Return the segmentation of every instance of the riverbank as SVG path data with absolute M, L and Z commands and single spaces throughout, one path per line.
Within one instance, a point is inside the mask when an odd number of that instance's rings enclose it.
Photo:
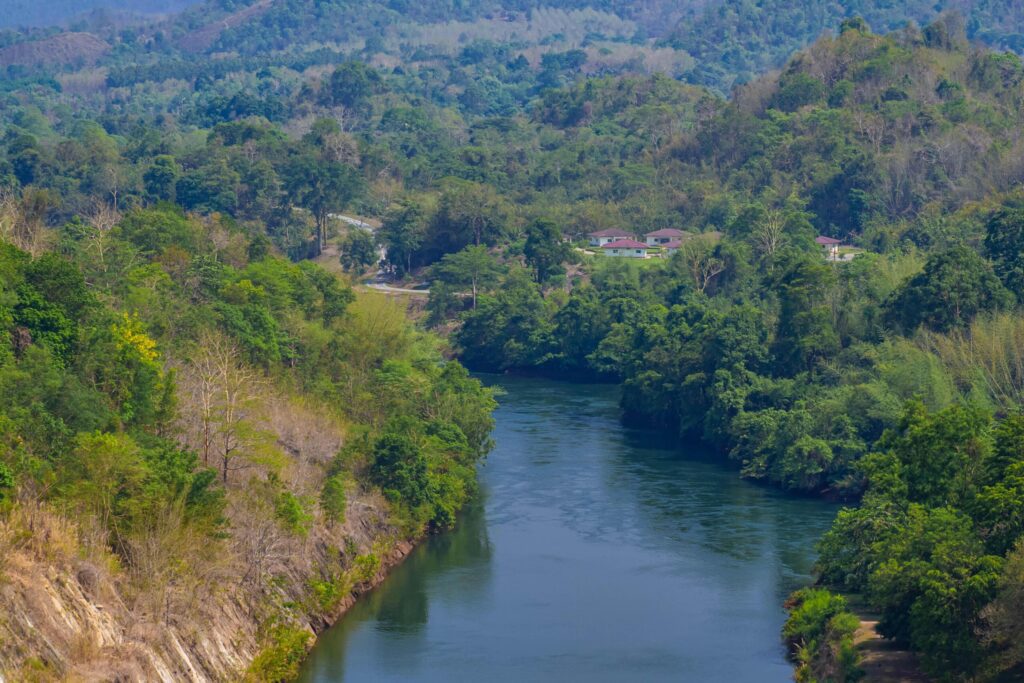
M 317 635 L 338 621 L 359 597 L 382 582 L 393 568 L 409 557 L 417 539 L 397 538 L 383 500 L 375 494 L 359 493 L 350 501 L 344 525 L 317 525 L 303 542 L 277 547 L 273 582 L 222 581 L 217 588 L 196 586 L 193 596 L 181 589 L 162 592 L 158 597 L 138 594 L 111 556 L 90 556 L 74 539 L 79 533 L 72 521 L 42 507 L 14 522 L 32 524 L 41 543 L 29 543 L 4 556 L 0 596 L 6 611 L 0 618 L 0 682 L 65 680 L 147 682 L 270 680 L 285 667 L 297 664 Z M 14 530 L 10 522 L 0 532 L 8 537 Z

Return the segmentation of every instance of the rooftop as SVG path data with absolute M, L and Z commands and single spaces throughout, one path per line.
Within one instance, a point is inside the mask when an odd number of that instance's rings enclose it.
M 824 236 L 818 236 L 815 240 L 816 243 L 820 245 L 835 245 L 842 244 L 841 240 L 836 239 Z
M 604 229 L 596 232 L 589 233 L 590 237 L 598 238 L 605 237 L 622 237 L 631 236 L 630 232 L 624 229 Z
M 646 237 L 667 237 L 682 238 L 687 234 L 686 231 L 672 228 L 666 228 L 646 233 Z
M 616 248 L 625 249 L 646 249 L 650 246 L 632 239 L 621 239 L 606 244 L 601 247 L 604 249 L 612 249 Z

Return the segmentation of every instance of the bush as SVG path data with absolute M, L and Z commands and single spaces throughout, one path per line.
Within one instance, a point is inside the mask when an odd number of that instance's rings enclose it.
M 783 635 L 789 648 L 790 656 L 798 663 L 794 679 L 800 683 L 816 683 L 820 682 L 845 683 L 858 680 L 862 674 L 858 666 L 859 656 L 853 643 L 853 636 L 859 624 L 859 618 L 846 610 L 847 604 L 844 598 L 825 589 L 809 588 L 795 592 L 788 600 L 786 605 L 791 613 L 783 628 Z
M 344 475 L 336 474 L 326 479 L 320 496 L 320 505 L 328 521 L 336 523 L 344 523 L 347 502 Z
M 293 680 L 297 677 L 301 663 L 307 653 L 313 636 L 304 629 L 288 625 L 276 625 L 268 633 L 268 643 L 252 662 L 247 672 L 245 680 L 252 683 L 280 683 Z
M 3 502 L 9 495 L 14 486 L 14 476 L 12 471 L 4 464 L 0 462 L 0 502 Z
M 275 505 L 275 515 L 284 528 L 293 534 L 305 537 L 312 522 L 312 516 L 307 510 L 304 502 L 289 491 L 283 491 L 277 497 Z

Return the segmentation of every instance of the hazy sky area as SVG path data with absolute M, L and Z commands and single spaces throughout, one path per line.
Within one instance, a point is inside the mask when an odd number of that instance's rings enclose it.
M 179 10 L 191 4 L 195 4 L 200 0 L 0 0 L 0 6 L 3 10 L 0 14 L 0 27 L 8 28 L 20 26 L 44 26 L 64 23 L 85 13 L 97 9 L 107 9 L 143 13 L 161 13 Z

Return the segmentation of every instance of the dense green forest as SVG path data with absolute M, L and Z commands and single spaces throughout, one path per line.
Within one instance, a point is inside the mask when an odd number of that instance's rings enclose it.
M 332 511 L 353 481 L 385 492 L 398 519 L 411 530 L 447 526 L 473 486 L 472 465 L 487 449 L 491 398 L 456 363 L 444 363 L 433 337 L 406 325 L 399 310 L 354 293 L 348 284 L 374 272 L 383 245 L 387 275 L 432 284 L 422 324 L 450 336 L 453 354 L 473 370 L 537 372 L 587 381 L 619 381 L 625 418 L 708 444 L 743 475 L 790 490 L 851 501 L 821 545 L 822 585 L 860 594 L 882 614 L 881 633 L 919 652 L 926 670 L 947 680 L 989 680 L 1021 673 L 1022 468 L 1024 181 L 1024 65 L 1013 52 L 981 49 L 969 37 L 1019 51 L 1021 17 L 1014 3 L 963 3 L 931 24 L 936 7 L 729 3 L 674 18 L 671 33 L 645 36 L 642 16 L 623 6 L 358 5 L 292 2 L 267 7 L 224 1 L 186 12 L 169 24 L 119 29 L 96 61 L 34 66 L 11 62 L 3 83 L 0 227 L 5 244 L 0 313 L 11 339 L 0 359 L 6 433 L 0 473 L 8 514 L 30 496 L 73 509 L 103 499 L 104 546 L 132 569 L 134 534 L 144 533 L 151 506 L 170 505 L 183 523 L 226 544 L 225 501 L 255 489 L 289 533 Z M 316 488 L 287 486 L 283 462 L 256 427 L 243 425 L 218 449 L 202 439 L 222 418 L 187 416 L 208 354 L 219 349 L 232 373 L 328 405 L 352 438 L 340 456 L 321 468 Z M 787 632 L 804 680 L 837 680 L 853 668 L 846 601 L 820 587 L 794 596 Z M 592 253 L 586 235 L 604 228 L 687 231 L 674 256 L 630 262 Z M 119 454 L 102 475 L 119 478 L 111 498 L 84 491 L 94 453 Z M 500 27 L 520 20 L 529 11 L 547 22 L 518 42 Z M 828 261 L 814 239 L 821 234 L 844 241 L 851 260 Z M 343 212 L 381 221 L 374 234 L 348 229 L 332 217 Z M 753 78 L 824 28 L 834 29 L 773 73 Z M 327 33 L 350 18 L 359 39 Z M 296 46 L 296 32 L 310 26 L 325 31 Z M 584 17 L 600 29 L 572 38 Z M 203 30 L 216 19 L 228 30 Z

